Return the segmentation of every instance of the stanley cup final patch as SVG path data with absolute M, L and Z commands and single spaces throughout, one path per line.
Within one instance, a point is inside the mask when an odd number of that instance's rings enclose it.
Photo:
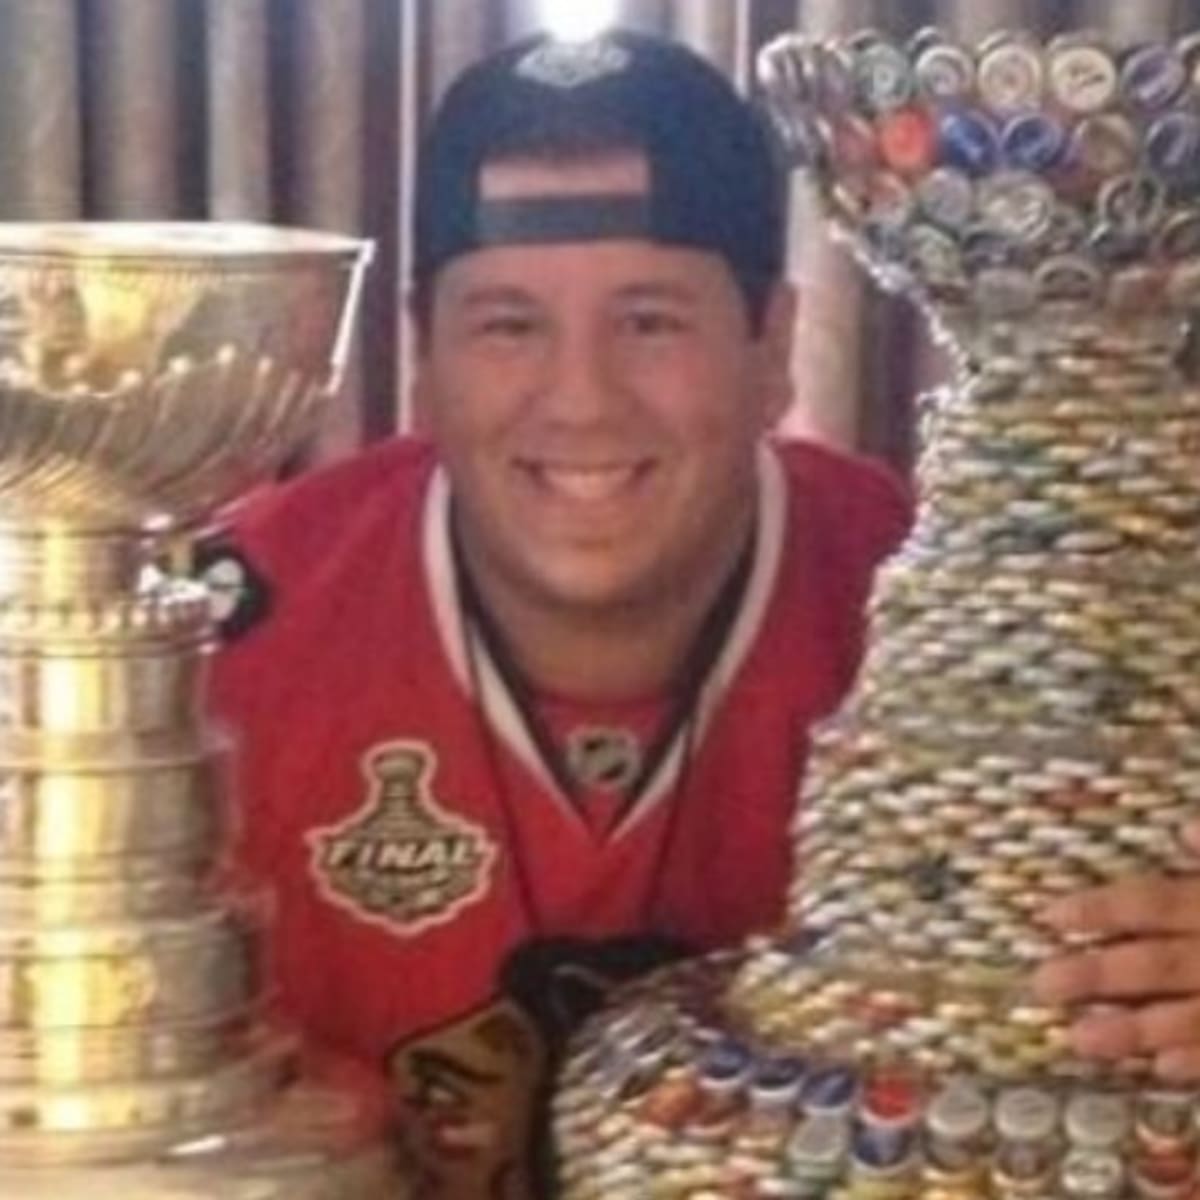
M 406 937 L 453 919 L 464 908 L 487 894 L 498 849 L 482 827 L 442 807 L 431 790 L 437 764 L 434 750 L 422 742 L 396 741 L 371 747 L 360 763 L 368 785 L 363 805 L 345 821 L 308 834 L 311 869 L 322 895 L 359 918 Z

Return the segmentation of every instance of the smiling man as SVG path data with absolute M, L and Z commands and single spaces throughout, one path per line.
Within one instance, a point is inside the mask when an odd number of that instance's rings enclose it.
M 535 1188 L 528 1154 L 558 1031 L 612 979 L 670 952 L 724 945 L 780 916 L 789 864 L 787 828 L 810 724 L 836 707 L 858 664 L 864 603 L 874 567 L 905 529 L 908 502 L 884 471 L 811 444 L 773 444 L 766 435 L 791 399 L 788 369 L 794 300 L 783 280 L 783 184 L 756 116 L 717 72 L 680 46 L 623 33 L 585 44 L 521 43 L 469 71 L 449 90 L 420 156 L 412 305 L 420 352 L 416 398 L 424 438 L 399 438 L 263 497 L 234 514 L 225 550 L 209 559 L 246 582 L 214 673 L 214 704 L 243 735 L 238 762 L 245 862 L 276 886 L 275 962 L 283 1002 L 309 1035 L 377 1065 L 394 1083 L 415 1165 L 428 1195 L 521 1197 Z

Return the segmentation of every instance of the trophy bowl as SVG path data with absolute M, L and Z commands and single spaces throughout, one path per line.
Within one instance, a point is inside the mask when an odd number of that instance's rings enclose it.
M 789 161 L 818 189 L 830 227 L 884 288 L 915 300 L 950 347 L 979 355 L 1003 356 L 1017 339 L 1020 352 L 1096 336 L 1144 335 L 1156 327 L 1178 332 L 1200 302 L 1200 114 L 1196 110 L 1196 42 L 1115 47 L 1096 31 L 1078 30 L 1043 42 L 1027 32 L 1001 32 L 965 47 L 929 27 L 902 46 L 871 29 L 839 40 L 787 35 L 764 47 L 758 62 L 766 105 Z
M 346 361 L 351 314 L 365 261 L 361 243 L 331 234 L 241 224 L 117 223 L 0 224 L 0 497 L 6 521 L 27 527 L 52 520 L 98 529 L 184 525 L 265 476 L 312 434 L 322 398 L 335 387 Z
M 759 66 L 766 105 L 784 151 L 817 189 L 830 224 L 883 287 L 914 299 L 951 352 L 954 380 L 923 401 L 918 518 L 906 542 L 876 575 L 865 660 L 843 709 L 814 735 L 793 833 L 797 866 L 782 932 L 641 982 L 581 1032 L 555 1102 L 564 1196 L 910 1197 L 1182 1200 L 1198 1194 L 1197 1090 L 1157 1079 L 1148 1051 L 1101 1063 L 1075 1048 L 1068 1028 L 1090 1008 L 1041 1004 L 1028 986 L 1036 965 L 1092 939 L 1051 929 L 1038 915 L 1053 898 L 1138 873 L 1194 873 L 1178 832 L 1200 806 L 1200 574 L 1194 549 L 1200 530 L 1200 399 L 1179 366 L 1200 297 L 1200 43 L 1195 39 L 1122 46 L 1084 29 L 1046 39 L 1011 30 L 968 45 L 930 27 L 902 44 L 873 29 L 830 40 L 788 35 L 764 49 Z

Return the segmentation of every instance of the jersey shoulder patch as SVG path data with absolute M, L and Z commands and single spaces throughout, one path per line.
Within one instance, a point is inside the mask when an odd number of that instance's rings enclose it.
M 265 577 L 244 552 L 229 540 L 218 537 L 199 541 L 194 550 L 192 560 L 192 575 L 209 590 L 212 615 L 222 640 L 229 642 L 239 639 L 266 619 L 271 610 L 271 588 Z

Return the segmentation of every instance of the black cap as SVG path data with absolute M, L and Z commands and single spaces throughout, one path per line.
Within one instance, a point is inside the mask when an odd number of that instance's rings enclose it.
M 785 178 L 759 114 L 718 70 L 679 43 L 626 31 L 616 31 L 586 42 L 561 42 L 542 35 L 512 45 L 466 70 L 449 89 L 424 140 L 420 153 L 415 206 L 415 281 L 419 295 L 451 258 L 495 242 L 563 240 L 636 234 L 664 243 L 709 250 L 725 257 L 755 310 L 784 267 Z M 588 204 L 524 206 L 481 204 L 477 190 L 481 166 L 496 158 L 529 156 L 562 159 L 615 148 L 644 152 L 650 168 L 650 191 L 647 197 Z

